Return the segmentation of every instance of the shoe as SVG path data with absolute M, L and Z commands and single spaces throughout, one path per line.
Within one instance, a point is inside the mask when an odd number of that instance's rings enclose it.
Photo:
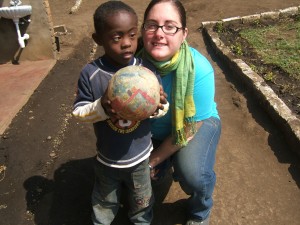
M 186 225 L 209 225 L 209 217 L 203 221 L 199 221 L 191 219 L 187 221 Z

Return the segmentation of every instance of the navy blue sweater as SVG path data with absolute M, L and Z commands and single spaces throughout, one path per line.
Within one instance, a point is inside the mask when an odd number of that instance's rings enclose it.
M 123 168 L 131 167 L 139 163 L 149 157 L 151 150 L 153 149 L 151 140 L 150 125 L 150 119 L 146 119 L 141 121 L 129 121 L 119 120 L 115 122 L 106 117 L 105 120 L 92 121 L 97 141 L 97 159 L 102 163 L 110 167 Z M 86 65 L 82 70 L 78 82 L 77 96 L 74 105 L 74 110 L 81 107 L 91 104 L 98 100 L 102 97 L 107 88 L 109 80 L 116 71 L 120 69 L 112 66 L 103 56 Z M 156 74 L 157 74 L 153 65 L 147 61 L 137 58 L 133 58 L 128 66 L 133 65 L 145 66 Z M 93 115 L 93 109 L 97 114 L 96 109 L 92 108 L 89 113 L 89 115 Z M 161 82 L 160 75 L 156 75 L 160 84 Z

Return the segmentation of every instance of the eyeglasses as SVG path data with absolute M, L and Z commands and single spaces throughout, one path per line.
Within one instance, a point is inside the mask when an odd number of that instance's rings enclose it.
M 164 33 L 167 34 L 174 34 L 178 32 L 178 30 L 184 29 L 183 28 L 182 26 L 181 28 L 171 25 L 162 25 L 160 26 L 156 24 L 150 23 L 145 23 L 143 24 L 143 28 L 145 31 L 154 32 L 155 32 L 159 29 L 157 28 L 161 28 Z

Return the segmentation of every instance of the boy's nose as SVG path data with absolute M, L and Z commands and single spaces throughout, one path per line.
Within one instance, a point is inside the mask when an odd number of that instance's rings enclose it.
M 132 45 L 132 41 L 128 38 L 125 38 L 122 43 L 122 48 L 127 48 L 131 46 Z

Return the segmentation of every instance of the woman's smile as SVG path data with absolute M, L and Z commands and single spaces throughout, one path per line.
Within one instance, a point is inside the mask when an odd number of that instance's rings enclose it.
M 157 47 L 167 46 L 167 44 L 166 43 L 162 43 L 154 42 L 151 44 Z

